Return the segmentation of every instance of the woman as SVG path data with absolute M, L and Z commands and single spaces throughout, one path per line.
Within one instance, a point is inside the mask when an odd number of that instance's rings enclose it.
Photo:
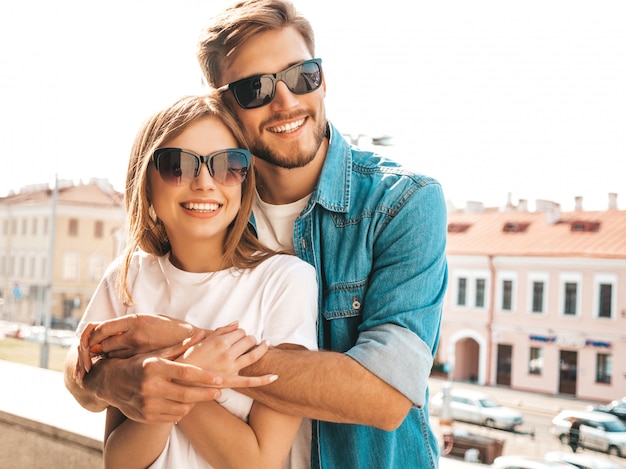
M 273 252 L 259 243 L 247 227 L 254 193 L 254 173 L 249 152 L 242 148 L 243 138 L 235 122 L 213 95 L 183 98 L 150 118 L 138 132 L 129 162 L 126 187 L 126 204 L 129 226 L 128 245 L 122 257 L 109 268 L 88 307 L 79 327 L 83 344 L 99 322 L 130 314 L 160 314 L 189 322 L 200 328 L 209 329 L 235 321 L 248 333 L 275 346 L 316 348 L 317 287 L 314 268 L 293 256 Z M 139 423 L 126 418 L 117 408 L 109 407 L 107 411 L 104 452 L 105 466 L 113 468 L 248 467 L 281 467 L 288 458 L 300 458 L 292 467 L 308 466 L 310 446 L 296 446 L 290 456 L 290 449 L 301 423 L 301 418 L 279 413 L 233 390 L 225 389 L 219 401 L 200 402 L 178 423 Z M 191 347 L 176 360 L 219 372 L 221 364 L 216 350 L 204 340 Z M 303 441 L 311 440 L 303 424 Z

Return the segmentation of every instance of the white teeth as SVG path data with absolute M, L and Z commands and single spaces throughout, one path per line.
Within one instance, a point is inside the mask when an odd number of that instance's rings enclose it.
M 185 203 L 187 204 L 183 204 L 183 207 L 189 210 L 198 211 L 214 211 L 218 209 L 219 208 L 219 204 L 199 203 Z
M 302 119 L 297 121 L 287 124 L 275 127 L 272 127 L 268 129 L 271 131 L 277 133 L 282 133 L 295 130 L 303 125 L 305 119 Z

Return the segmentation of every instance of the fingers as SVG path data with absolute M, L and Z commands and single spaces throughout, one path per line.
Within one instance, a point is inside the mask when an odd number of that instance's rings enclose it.
M 193 365 L 169 361 L 169 360 L 158 359 L 158 366 L 162 368 L 161 372 L 164 378 L 170 381 L 187 386 L 204 386 L 206 387 L 221 386 L 223 378 L 208 371 Z M 176 394 L 175 396 L 169 396 L 175 400 L 183 402 L 194 402 L 194 400 L 189 401 L 185 399 L 185 395 Z M 179 392 L 185 393 L 190 391 L 187 389 L 181 389 L 177 387 Z
M 127 315 L 104 321 L 96 324 L 91 333 L 89 339 L 89 346 L 94 345 L 102 342 L 111 337 L 118 336 L 126 331 L 130 330 L 132 322 L 137 319 L 137 315 Z
M 90 336 L 93 330 L 94 330 L 98 323 L 88 323 L 81 335 L 79 341 L 78 350 L 77 371 L 82 371 L 89 372 L 91 368 L 91 354 L 89 348 L 89 344 Z
M 249 388 L 253 387 L 264 386 L 272 383 L 277 380 L 279 376 L 275 374 L 269 374 L 256 377 L 250 377 L 235 375 L 229 376 L 224 378 L 224 383 L 219 387 L 226 388 Z
M 174 360 L 182 355 L 191 347 L 197 344 L 203 340 L 206 336 L 206 332 L 204 330 L 200 330 L 191 337 L 185 340 L 181 343 L 162 349 L 158 351 L 158 356 L 170 360 Z
M 258 345 L 250 349 L 244 349 L 248 351 L 240 355 L 237 361 L 237 365 L 241 369 L 245 368 L 250 365 L 256 362 L 265 355 L 269 348 L 269 344 L 267 341 L 263 341 Z
M 212 333 L 217 335 L 224 334 L 237 330 L 238 326 L 238 321 L 235 321 L 225 326 L 220 327 L 214 330 Z

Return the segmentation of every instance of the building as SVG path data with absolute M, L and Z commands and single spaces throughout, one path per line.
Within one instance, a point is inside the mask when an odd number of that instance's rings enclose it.
M 516 208 L 510 204 L 503 210 L 486 210 L 479 206 L 468 206 L 465 211 L 449 213 L 448 235 L 449 285 L 445 298 L 441 338 L 433 370 L 446 372 L 452 380 L 467 380 L 489 385 L 499 385 L 549 394 L 573 395 L 583 399 L 610 400 L 626 395 L 626 211 L 617 210 L 616 194 L 610 194 L 607 209 L 602 211 L 583 211 L 581 198 L 577 198 L 575 211 L 562 213 L 558 204 L 547 201 L 537 201 L 536 211 L 530 213 L 524 200 Z
M 71 183 L 59 182 L 56 191 L 45 186 L 33 186 L 0 199 L 0 319 L 43 325 L 47 309 L 51 311 L 52 323 L 72 327 L 76 325 L 107 266 L 119 253 L 125 217 L 122 194 L 115 191 L 107 181 L 93 180 L 86 184 L 75 185 Z

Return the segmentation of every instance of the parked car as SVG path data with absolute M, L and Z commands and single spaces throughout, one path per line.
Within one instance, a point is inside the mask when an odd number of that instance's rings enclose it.
M 586 453 L 575 453 L 567 451 L 553 451 L 545 454 L 544 458 L 549 461 L 553 461 L 564 462 L 572 465 L 579 469 L 624 469 L 624 466 L 617 463 L 606 457 L 598 455 Z
M 486 426 L 494 428 L 499 428 L 512 430 L 523 423 L 523 418 L 521 413 L 517 410 L 500 405 L 493 397 L 486 393 L 478 391 L 459 389 L 450 389 L 450 412 L 451 416 L 454 420 L 467 422 Z M 432 415 L 441 415 L 443 404 L 443 392 L 438 392 L 430 399 L 429 410 Z
M 521 456 L 508 455 L 497 457 L 489 467 L 493 469 L 576 469 L 576 467 L 562 462 L 548 461 L 544 459 Z
M 626 457 L 626 425 L 617 417 L 607 413 L 594 411 L 563 410 L 558 415 L 553 418 L 551 423 L 550 432 L 558 438 L 562 444 L 570 444 L 570 428 L 575 420 L 580 421 L 578 447 L 592 449 L 608 453 L 617 456 Z
M 622 421 L 626 421 L 626 396 L 618 400 L 615 400 L 608 404 L 591 407 L 587 410 L 599 411 L 609 413 L 614 415 L 621 419 Z

